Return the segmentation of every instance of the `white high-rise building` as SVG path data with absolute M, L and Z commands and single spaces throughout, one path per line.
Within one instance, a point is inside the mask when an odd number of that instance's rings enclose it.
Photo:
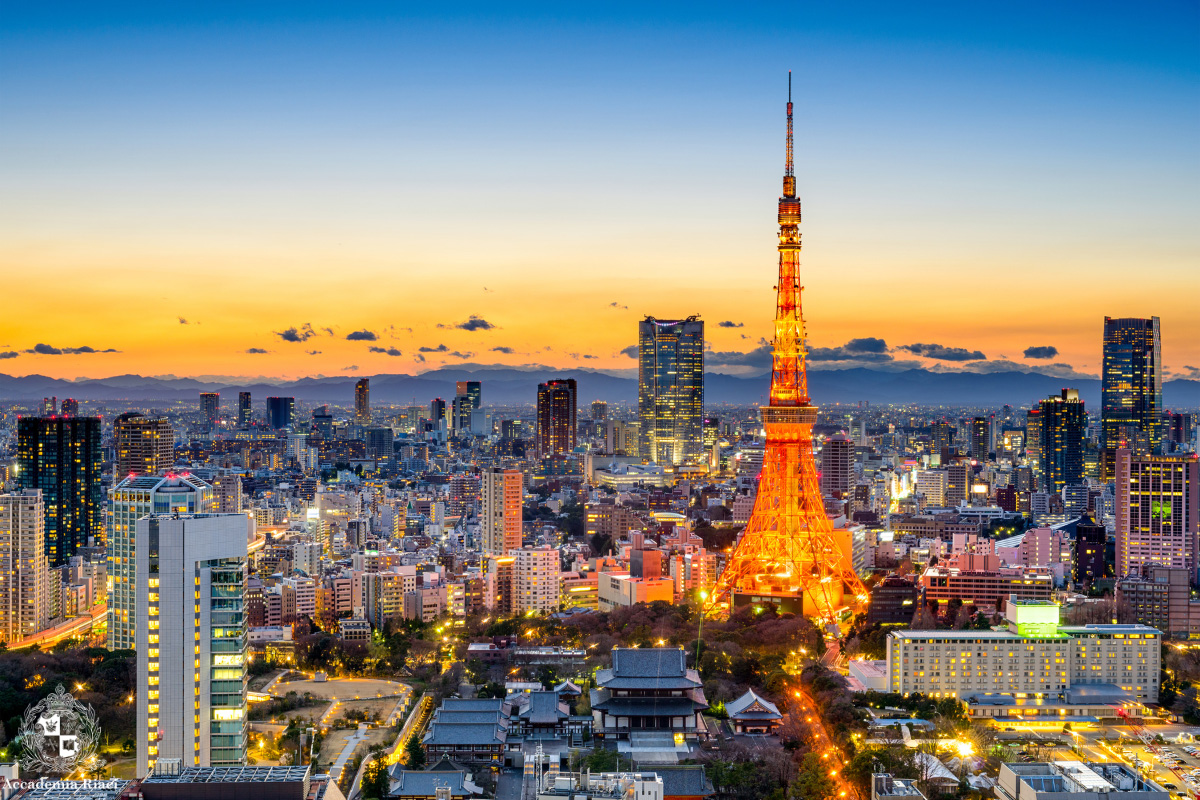
M 558 610 L 560 594 L 560 555 L 556 548 L 545 546 L 536 548 L 523 548 L 511 551 L 515 557 L 512 576 L 513 582 L 513 613 L 518 615 L 551 613 Z
M 133 587 L 133 570 L 138 556 L 132 542 L 138 519 L 153 513 L 208 513 L 215 510 L 213 488 L 193 475 L 132 475 L 113 487 L 108 497 L 108 647 L 114 650 L 133 650 L 133 629 L 137 619 L 137 594 Z
M 137 595 L 134 584 L 134 574 L 137 557 L 134 541 L 137 520 L 147 515 L 168 513 L 201 514 L 214 511 L 214 496 L 212 487 L 194 475 L 174 474 L 168 476 L 134 475 L 122 480 L 110 491 L 107 545 L 108 571 L 108 645 L 110 649 L 134 649 L 135 642 L 136 604 Z
M 137 774 L 146 774 L 161 759 L 179 759 L 182 767 L 234 766 L 246 764 L 246 708 L 245 683 L 246 632 L 243 599 L 247 565 L 246 516 L 241 514 L 147 515 L 136 522 L 135 546 L 137 554 L 134 583 L 137 600 L 136 644 L 137 660 Z
M 50 617 L 50 607 L 48 561 L 45 550 L 44 506 L 41 491 L 37 489 L 27 489 L 9 494 L 0 494 L 0 641 L 7 643 L 41 632 L 47 627 Z

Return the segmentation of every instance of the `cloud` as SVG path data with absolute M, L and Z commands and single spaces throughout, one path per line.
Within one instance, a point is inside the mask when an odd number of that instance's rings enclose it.
M 705 357 L 706 365 L 721 366 L 728 366 L 767 368 L 771 366 L 771 347 L 764 345 L 747 352 L 727 351 L 716 351 L 707 353 Z
M 471 357 L 475 355 L 474 352 L 467 352 L 453 351 L 448 354 L 451 357 L 461 359 L 466 359 Z
M 619 353 L 629 358 L 637 358 L 639 354 L 639 349 L 637 345 L 631 345 L 622 349 Z
M 975 361 L 985 359 L 985 354 L 978 350 L 969 350 L 958 347 L 947 347 L 939 344 L 929 343 L 916 343 L 908 345 L 901 345 L 897 349 L 925 358 L 946 361 Z
M 1189 365 L 1183 365 L 1181 373 L 1185 378 L 1192 379 L 1200 378 L 1200 367 Z M 0 352 L 0 358 L 13 357 L 10 355 L 6 355 Z
M 875 337 L 853 338 L 842 346 L 829 348 L 812 348 L 809 352 L 807 357 L 809 361 L 819 362 L 840 361 L 851 361 L 877 363 L 893 361 L 893 357 L 887 352 L 888 348 L 885 340 Z
M 619 310 L 628 310 L 628 306 L 619 303 L 615 301 L 609 303 L 609 307 L 615 308 Z
M 422 362 L 422 363 L 426 361 L 425 357 L 419 353 L 417 353 L 414 357 L 417 362 Z
M 291 327 L 281 331 L 274 331 L 274 333 L 284 341 L 292 343 L 298 343 L 306 341 L 316 335 L 310 323 L 306 323 L 299 327 Z
M 489 330 L 499 327 L 476 315 L 470 315 L 466 321 L 452 324 L 445 324 L 439 323 L 436 327 L 440 329 L 457 329 L 466 331 Z
M 353 331 L 344 338 L 349 341 L 376 341 L 378 338 L 377 334 L 369 330 L 363 329 L 364 330 Z
M 572 352 L 568 354 L 571 358 L 575 360 L 588 359 L 596 359 L 599 357 L 592 354 L 583 354 L 576 352 Z
M 1053 346 L 1032 346 L 1025 349 L 1023 354 L 1025 359 L 1054 359 L 1058 354 L 1057 348 Z
M 255 347 L 251 347 L 244 351 L 248 354 L 267 354 L 268 350 L 260 348 Z
M 32 348 L 25 351 L 27 353 L 45 355 L 82 354 L 112 353 L 121 352 L 112 348 L 98 349 L 88 346 L 58 348 L 44 343 L 38 343 Z
M 497 352 L 505 354 L 512 354 L 516 351 L 511 347 L 505 346 L 499 346 L 491 348 L 491 352 Z
M 418 351 L 422 353 L 437 353 L 448 352 L 449 348 L 443 343 L 435 347 L 422 346 L 418 348 Z
M 393 347 L 389 348 L 385 348 L 376 346 L 369 347 L 369 352 L 384 354 L 390 356 L 400 356 L 403 354 L 400 350 Z
M 331 337 L 335 335 L 334 330 L 330 327 L 322 327 L 320 330 L 327 334 L 327 335 Z
M 360 368 L 356 365 L 350 365 L 342 368 L 343 371 L 356 371 Z
M 935 365 L 929 369 L 942 372 L 959 371 L 986 374 L 1009 372 L 1034 373 L 1064 379 L 1095 379 L 1099 376 L 1082 372 L 1065 363 L 1031 365 L 1014 362 L 1006 359 L 992 359 L 963 365 L 960 370 L 940 365 Z
M 0 360 L 10 359 L 18 357 L 19 353 L 15 351 L 6 351 L 4 352 L 0 352 Z
M 740 328 L 744 327 L 744 323 L 740 322 L 734 322 L 729 320 L 725 320 L 718 323 L 718 327 L 725 328 Z
M 185 325 L 189 324 L 189 322 L 186 318 L 182 317 L 178 317 L 178 321 L 180 325 Z
M 311 355 L 309 356 L 321 354 L 322 351 L 316 350 L 305 350 L 306 354 Z
M 595 355 L 591 354 L 583 354 L 582 358 L 587 359 L 595 359 L 599 358 Z

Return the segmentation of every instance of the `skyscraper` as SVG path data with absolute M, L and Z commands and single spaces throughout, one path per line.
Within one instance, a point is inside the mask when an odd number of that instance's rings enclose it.
M 1123 447 L 1139 452 L 1161 452 L 1161 433 L 1162 395 L 1161 341 L 1159 318 L 1110 318 L 1104 319 L 1101 417 L 1102 479 L 1110 480 L 1113 475 L 1116 448 Z
M 161 470 L 169 468 L 174 462 L 174 434 L 169 421 L 164 418 L 149 418 L 135 412 L 128 412 L 118 416 L 114 423 L 114 440 L 115 448 L 114 479 L 119 480 L 132 474 L 141 475 L 155 475 Z
M 103 514 L 101 436 L 100 419 L 96 417 L 50 418 L 27 417 L 18 420 L 18 480 L 23 489 L 41 489 L 45 512 L 45 546 L 50 568 L 61 566 L 94 536 L 97 543 L 104 541 Z
M 482 470 L 480 490 L 480 513 L 482 550 L 485 555 L 506 556 L 510 551 L 522 547 L 522 517 L 523 475 L 517 470 L 490 467 Z
M 433 399 L 430 403 L 430 418 L 436 428 L 439 422 L 446 418 L 446 402 L 439 397 Z
M 364 377 L 358 380 L 355 385 L 355 423 L 359 425 L 368 425 L 371 421 L 369 379 Z
M 136 524 L 138 519 L 148 515 L 165 513 L 200 514 L 215 511 L 213 488 L 195 476 L 178 474 L 162 477 L 152 474 L 130 475 L 120 480 L 109 492 L 107 551 L 109 583 L 108 600 L 108 646 L 112 649 L 134 649 L 138 597 L 135 581 L 135 572 L 138 553 L 135 547 Z
M 944 420 L 936 420 L 931 425 L 931 453 L 943 459 L 944 453 L 952 448 L 954 429 Z
M 805 333 L 799 272 L 801 204 L 797 195 L 793 153 L 793 123 L 789 73 L 786 150 L 783 193 L 778 202 L 778 272 L 769 405 L 759 408 L 767 440 L 754 505 L 748 522 L 736 544 L 708 602 L 709 610 L 730 610 L 738 606 L 771 604 L 780 611 L 799 612 L 817 619 L 820 627 L 841 622 L 864 610 L 870 596 L 852 566 L 849 535 L 834 532 L 821 495 L 813 450 L 812 430 L 819 412 L 808 398 Z
M 137 673 L 137 774 L 146 774 L 161 759 L 180 759 L 182 766 L 235 766 L 245 764 L 246 718 L 245 678 L 246 634 L 243 599 L 247 559 L 247 517 L 240 515 L 151 515 L 137 521 L 135 585 L 138 617 L 136 629 Z
M 219 393 L 206 393 L 200 393 L 200 406 L 201 418 L 208 427 L 214 427 L 219 423 L 220 405 L 220 397 Z
M 46 630 L 50 617 L 49 576 L 45 544 L 44 507 L 41 492 L 35 489 L 28 489 L 0 496 L 0 641 L 8 644 Z
M 72 417 L 78 415 L 78 401 L 72 398 L 64 398 L 60 407 L 60 412 L 62 416 Z
M 600 400 L 592 401 L 591 408 L 591 419 L 594 421 L 607 421 L 608 417 L 608 405 L 606 401 Z
M 288 428 L 293 424 L 294 414 L 294 397 L 267 397 L 267 414 L 269 423 L 272 428 L 280 430 Z
M 982 462 L 988 461 L 991 443 L 991 428 L 990 421 L 984 417 L 974 417 L 971 422 L 970 437 L 970 454 L 972 458 Z
M 456 381 L 456 395 L 469 397 L 470 403 L 470 410 L 472 411 L 480 409 L 482 404 L 481 381 Z
M 1061 495 L 1063 488 L 1083 483 L 1084 449 L 1086 438 L 1087 418 L 1083 401 L 1079 399 L 1077 390 L 1063 389 L 1060 396 L 1052 396 L 1039 403 L 1041 427 L 1041 489 L 1046 492 Z
M 1148 455 L 1121 448 L 1114 453 L 1115 475 L 1116 560 L 1117 578 L 1139 571 L 1146 565 L 1187 568 L 1190 582 L 1195 582 L 1197 566 L 1197 537 L 1200 530 L 1200 465 L 1195 454 L 1179 455 Z
M 251 392 L 247 391 L 239 391 L 238 408 L 238 423 L 239 427 L 247 427 L 251 424 L 252 418 L 252 399 Z
M 1018 491 L 1035 491 L 1042 485 L 1043 475 L 1042 426 L 1042 419 L 1040 406 L 1027 410 L 1025 432 L 1025 450 L 1026 464 L 1032 477 L 1032 486 L 1027 490 L 1018 487 Z
M 641 458 L 661 465 L 677 465 L 687 462 L 700 462 L 703 458 L 702 424 L 704 392 L 704 324 L 696 315 L 683 320 L 660 320 L 647 316 L 639 325 L 639 448 Z
M 549 381 L 538 385 L 537 405 L 537 439 L 538 453 L 542 457 L 573 452 L 577 442 L 576 402 L 577 396 L 577 388 L 575 379 L 560 379 Z

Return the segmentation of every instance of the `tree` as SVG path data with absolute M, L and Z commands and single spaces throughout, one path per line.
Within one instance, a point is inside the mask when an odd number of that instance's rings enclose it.
M 836 795 L 835 784 L 829 773 L 829 769 L 816 754 L 810 752 L 803 757 L 797 774 L 788 787 L 788 800 L 809 800 L 809 798 L 824 798 Z
M 503 684 L 495 683 L 488 683 L 477 690 L 477 698 L 490 698 L 502 699 L 507 696 L 507 692 Z
M 426 764 L 426 756 L 425 751 L 417 736 L 414 735 L 409 738 L 405 748 L 407 756 L 407 765 L 409 769 L 422 769 Z
M 370 762 L 364 771 L 360 786 L 363 798 L 367 800 L 377 800 L 386 796 L 389 790 L 389 782 L 386 761 L 377 758 Z

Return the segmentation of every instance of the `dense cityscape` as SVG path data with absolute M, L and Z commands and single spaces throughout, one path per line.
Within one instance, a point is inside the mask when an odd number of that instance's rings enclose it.
M 746 325 L 721 310 L 657 316 L 633 284 L 610 286 L 613 308 L 646 308 L 613 331 L 633 369 L 471 364 L 463 352 L 424 371 L 300 377 L 44 376 L 22 366 L 31 358 L 119 353 L 90 347 L 0 346 L 15 375 L 0 375 L 0 800 L 177 800 L 254 797 L 270 800 L 935 800 L 1090 800 L 1117 792 L 1148 800 L 1200 797 L 1200 395 L 1191 374 L 1163 363 L 1179 324 L 1152 304 L 1130 317 L 1125 302 L 1089 310 L 1096 378 L 1068 367 L 969 373 L 1001 381 L 942 389 L 944 402 L 908 402 L 912 389 L 868 372 L 869 390 L 821 365 L 898 352 L 946 363 L 983 362 L 983 352 L 856 337 L 839 349 L 813 346 L 802 252 L 805 159 L 798 137 L 800 98 L 789 72 L 770 120 L 783 177 L 773 214 L 757 226 L 778 253 L 728 289 L 754 298 L 772 332 L 746 353 L 717 352 L 715 341 Z M 374 327 L 347 332 L 305 324 L 271 331 L 280 348 L 339 338 L 384 358 L 402 356 Z M 472 333 L 497 327 L 462 304 L 450 329 Z M 1058 350 L 1044 343 L 1024 350 L 1026 361 L 1050 363 Z M 936 368 L 906 375 L 934 386 Z M 450 347 L 420 347 L 419 364 Z M 713 367 L 741 360 L 732 376 Z

